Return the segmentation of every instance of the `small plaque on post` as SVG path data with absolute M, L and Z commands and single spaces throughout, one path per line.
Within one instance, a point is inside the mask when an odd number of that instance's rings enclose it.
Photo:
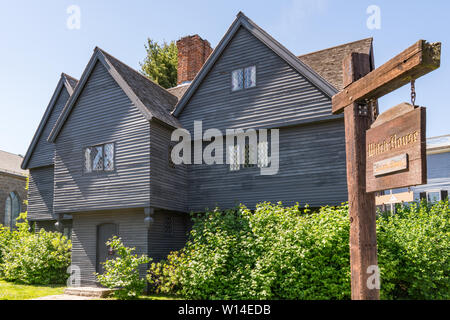
M 408 156 L 406 153 L 401 155 L 390 158 L 376 162 L 373 164 L 373 168 L 374 176 L 380 176 L 400 171 L 405 170 L 408 168 Z

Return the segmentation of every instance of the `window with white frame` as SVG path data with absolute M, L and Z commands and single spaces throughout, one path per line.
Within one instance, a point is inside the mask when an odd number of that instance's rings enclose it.
M 414 200 L 416 201 L 425 200 L 428 202 L 432 203 L 447 199 L 448 197 L 448 190 L 436 189 L 435 190 L 431 190 L 425 191 L 415 194 L 415 196 Z
M 115 163 L 115 147 L 114 143 L 108 143 L 106 144 L 98 145 L 84 148 L 84 173 L 99 172 L 103 172 L 114 171 Z
M 244 89 L 248 89 L 256 86 L 256 66 L 251 66 L 247 67 L 238 69 L 232 71 L 232 80 L 231 78 L 232 91 L 238 91 Z
M 441 199 L 441 191 L 429 191 L 431 192 L 427 192 L 427 201 L 430 202 L 439 202 Z

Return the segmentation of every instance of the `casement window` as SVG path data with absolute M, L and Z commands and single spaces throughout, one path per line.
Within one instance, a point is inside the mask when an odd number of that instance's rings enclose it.
M 105 172 L 114 171 L 115 165 L 115 147 L 114 143 L 108 143 L 106 144 L 98 145 L 84 148 L 84 173 L 99 172 Z
M 239 145 L 235 145 L 233 146 L 229 146 L 229 155 L 230 171 L 236 171 L 240 169 L 240 150 Z
M 5 208 L 5 218 L 4 225 L 11 228 L 15 227 L 16 223 L 16 219 L 19 217 L 20 209 L 21 211 L 20 205 L 20 201 L 18 195 L 14 192 L 10 192 L 6 199 Z
M 268 167 L 269 162 L 268 155 L 268 141 L 258 142 L 257 151 L 257 155 L 253 154 L 255 148 L 250 148 L 248 142 L 245 146 L 243 157 L 240 153 L 240 149 L 239 145 L 229 146 L 229 155 L 230 171 L 236 171 L 240 170 L 242 164 L 242 168 L 248 168 L 255 167 L 255 161 L 257 167 L 260 168 Z
M 448 198 L 448 190 L 429 190 L 431 191 L 421 192 L 419 195 L 420 201 L 421 200 L 426 200 L 431 203 L 436 202 L 440 202 L 438 201 L 444 200 Z M 415 199 L 418 200 L 419 200 L 419 199 Z
M 165 234 L 169 236 L 173 235 L 174 233 L 174 219 L 171 215 L 170 217 L 166 217 L 165 221 L 164 230 Z
M 258 142 L 258 166 L 259 168 L 263 168 L 268 167 L 269 162 L 268 155 L 268 141 Z
M 232 71 L 232 77 L 231 81 L 232 91 L 237 91 L 245 89 L 248 89 L 256 86 L 256 66 L 251 66 L 247 67 L 238 69 Z

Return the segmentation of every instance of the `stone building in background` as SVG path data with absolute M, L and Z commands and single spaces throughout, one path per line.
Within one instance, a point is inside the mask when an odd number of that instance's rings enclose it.
M 28 174 L 28 170 L 24 170 L 20 168 L 23 158 L 22 156 L 3 151 L 0 150 L 0 224 L 11 227 L 15 225 L 15 219 L 18 217 L 19 213 L 27 210 L 26 205 L 24 202 L 27 198 L 26 181 Z

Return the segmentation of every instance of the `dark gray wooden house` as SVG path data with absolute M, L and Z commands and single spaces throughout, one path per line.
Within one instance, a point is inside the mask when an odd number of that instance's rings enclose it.
M 37 229 L 43 228 L 53 231 L 57 229 L 55 227 L 56 217 L 53 210 L 54 188 L 54 161 L 55 145 L 46 141 L 65 104 L 72 93 L 78 81 L 69 75 L 62 73 L 41 121 L 22 162 L 22 169 L 29 169 L 28 210 L 28 218 L 30 222 L 35 223 Z M 62 221 L 63 226 L 62 231 L 68 236 L 70 236 L 71 230 L 71 218 L 68 214 Z
M 214 207 L 229 208 L 241 203 L 251 207 L 262 201 L 282 201 L 286 206 L 298 202 L 312 206 L 337 205 L 347 200 L 344 133 L 343 116 L 331 115 L 331 97 L 342 88 L 342 60 L 351 50 L 372 55 L 372 39 L 366 39 L 298 57 L 289 51 L 244 15 L 240 13 L 214 51 L 207 42 L 196 35 L 179 39 L 179 86 L 166 90 L 97 47 L 79 81 L 72 79 L 74 86 L 63 76 L 24 161 L 23 168 L 30 168 L 30 216 L 37 221 L 72 221 L 73 263 L 81 268 L 83 284 L 94 284 L 94 271 L 101 271 L 100 263 L 110 255 L 104 243 L 113 234 L 119 235 L 127 245 L 158 260 L 184 245 L 189 227 L 188 213 Z M 202 121 L 204 129 L 279 129 L 279 172 L 274 175 L 261 175 L 258 166 L 241 166 L 196 164 L 188 165 L 174 165 L 170 158 L 172 130 L 183 128 L 193 133 L 193 121 Z

